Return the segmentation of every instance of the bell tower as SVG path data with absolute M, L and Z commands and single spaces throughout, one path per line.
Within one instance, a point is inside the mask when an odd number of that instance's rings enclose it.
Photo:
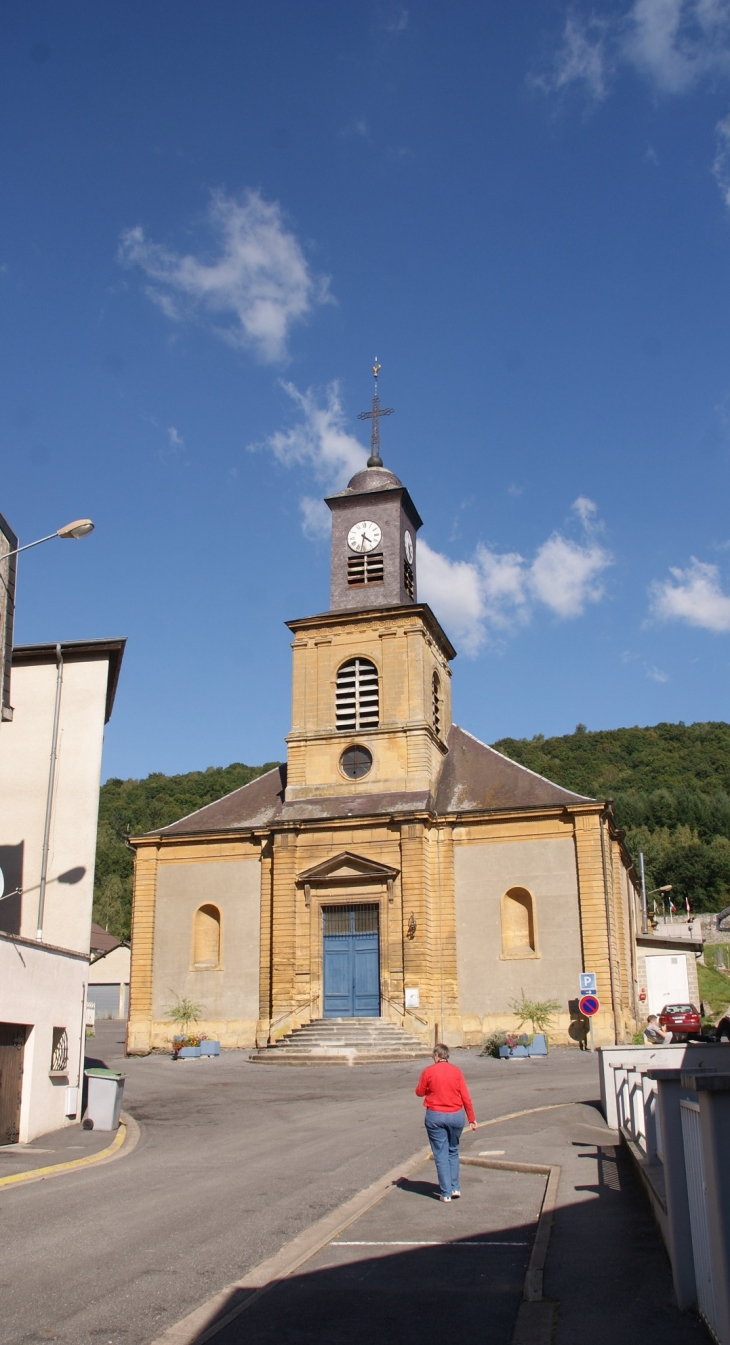
M 422 521 L 407 491 L 397 477 L 384 467 L 380 452 L 379 419 L 392 413 L 392 408 L 381 408 L 378 392 L 378 376 L 381 365 L 374 364 L 374 392 L 371 411 L 362 413 L 359 418 L 372 420 L 371 449 L 366 468 L 355 475 L 345 490 L 325 499 L 332 513 L 331 610 L 359 610 L 417 602 L 416 559 L 416 535 Z
M 372 409 L 361 416 L 372 421 L 370 456 L 366 468 L 356 473 L 346 488 L 326 499 L 332 514 L 332 557 L 330 611 L 287 623 L 293 635 L 292 729 L 288 737 L 287 801 L 344 796 L 350 805 L 358 795 L 420 795 L 425 808 L 440 776 L 451 726 L 450 666 L 456 653 L 428 605 L 417 602 L 416 535 L 423 523 L 403 483 L 382 464 L 378 420 L 392 409 L 379 407 L 377 361 Z

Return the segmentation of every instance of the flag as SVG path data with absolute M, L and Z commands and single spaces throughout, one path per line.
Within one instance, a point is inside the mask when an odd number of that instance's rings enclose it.
M 677 909 L 672 900 L 670 896 L 669 901 L 670 911 L 676 911 L 676 908 Z
M 691 915 L 691 911 L 690 902 L 688 898 L 685 899 L 686 903 L 686 907 L 688 915 L 689 916 Z

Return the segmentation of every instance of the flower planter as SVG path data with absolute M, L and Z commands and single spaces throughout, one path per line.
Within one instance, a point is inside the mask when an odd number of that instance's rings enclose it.
M 200 1043 L 199 1052 L 201 1056 L 216 1056 L 220 1055 L 220 1042 L 216 1040 L 206 1040 Z
M 520 1042 L 513 1040 L 513 1044 L 506 1043 L 501 1045 L 497 1048 L 499 1058 L 504 1059 L 547 1056 L 548 1052 L 547 1039 L 545 1034 L 535 1033 L 531 1040 L 527 1039 Z
M 181 1047 L 177 1053 L 177 1058 L 180 1059 L 195 1058 L 201 1055 L 201 1046 L 184 1046 L 186 1047 Z

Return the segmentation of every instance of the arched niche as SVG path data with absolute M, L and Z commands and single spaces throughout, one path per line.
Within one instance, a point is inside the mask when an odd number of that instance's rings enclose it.
M 220 964 L 221 940 L 221 918 L 219 909 L 214 904 L 204 904 L 196 910 L 193 922 L 193 965 L 195 969 L 217 968 Z
M 537 956 L 537 948 L 535 912 L 533 895 L 528 889 L 516 885 L 502 895 L 501 909 L 502 957 L 510 959 L 516 959 Z

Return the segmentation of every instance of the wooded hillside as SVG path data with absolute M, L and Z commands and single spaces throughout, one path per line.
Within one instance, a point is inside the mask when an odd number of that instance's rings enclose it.
M 644 849 L 648 889 L 672 882 L 674 903 L 682 910 L 687 897 L 695 911 L 720 909 L 730 904 L 730 723 L 712 722 L 686 725 L 680 723 L 591 732 L 580 724 L 574 733 L 555 738 L 505 739 L 493 744 L 500 752 L 568 788 L 595 798 L 614 797 L 618 824 L 626 829 L 627 845 L 634 856 Z M 125 843 L 126 834 L 140 834 L 176 820 L 248 782 L 277 763 L 254 767 L 238 764 L 170 777 L 156 773 L 143 780 L 110 779 L 101 788 L 95 890 L 94 919 L 121 937 L 128 937 L 130 925 L 133 855 Z
M 493 744 L 500 752 L 570 789 L 599 798 L 614 797 L 617 823 L 626 830 L 626 843 L 633 856 L 644 850 L 648 889 L 671 883 L 673 902 L 681 910 L 688 898 L 694 911 L 718 910 L 730 904 L 730 723 L 712 722 L 688 725 L 666 723 L 647 728 L 589 731 L 579 724 L 573 734 L 553 738 L 505 739 Z

